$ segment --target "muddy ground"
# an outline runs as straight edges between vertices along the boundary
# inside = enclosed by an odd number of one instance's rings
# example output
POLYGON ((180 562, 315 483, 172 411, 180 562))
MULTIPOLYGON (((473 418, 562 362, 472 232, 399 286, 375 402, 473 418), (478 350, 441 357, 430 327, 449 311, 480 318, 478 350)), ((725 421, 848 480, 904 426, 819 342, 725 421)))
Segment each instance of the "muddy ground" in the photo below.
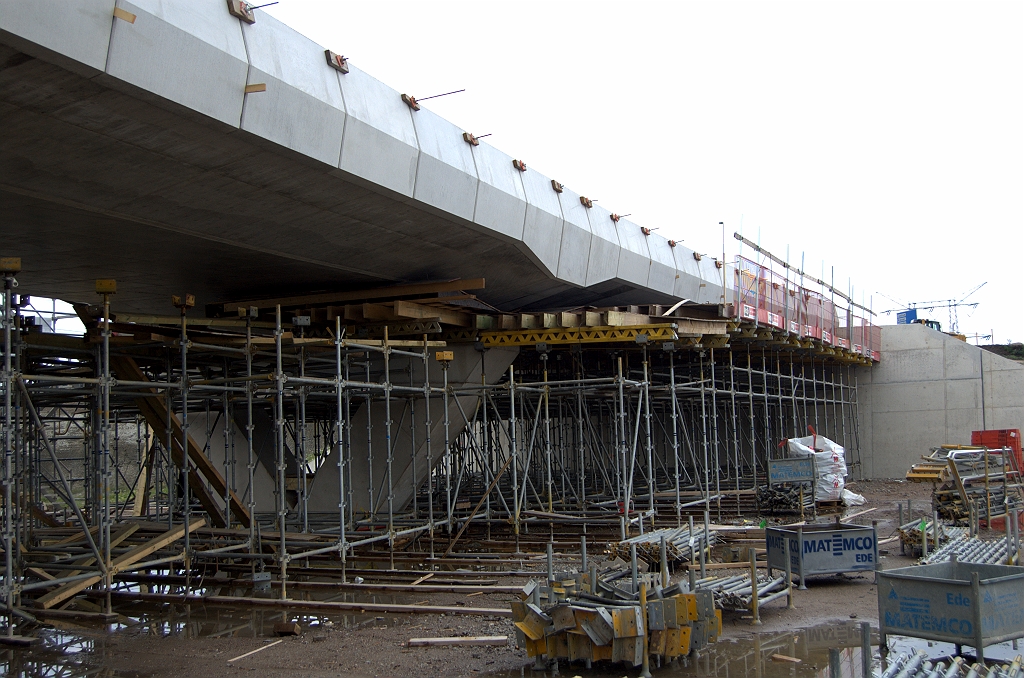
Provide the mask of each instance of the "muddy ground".
MULTIPOLYGON (((281 613, 179 605, 150 608, 152 622, 125 626, 111 634, 98 627, 59 621, 52 632, 71 643, 65 650, 35 651, 31 654, 8 655, 8 671, 14 674, 20 662, 63 663, 71 659, 86 667, 105 667, 111 676, 167 677, 202 676, 356 676, 474 676, 533 664, 516 646, 514 629, 510 618, 455 615, 334 616, 320 619, 302 618, 302 634, 245 658, 229 663, 232 658, 273 643, 273 623, 282 620, 281 613), (508 635, 508 644, 500 647, 452 647, 408 648, 405 643, 412 637, 479 636, 508 635)), ((762 625, 755 627, 742 615, 728 612, 724 618, 724 638, 738 638, 756 632, 782 631, 853 619, 877 623, 877 602, 871 574, 810 579, 807 590, 795 592, 795 610, 787 610, 783 599, 762 608, 762 625)), ((866 496, 867 505, 848 509, 847 514, 874 508, 852 521, 866 525, 877 519, 882 562, 885 569, 909 565, 913 560, 900 556, 899 541, 883 542, 897 529, 896 501, 914 500, 917 516, 928 506, 931 486, 895 481, 862 481, 849 484, 852 490, 866 496)), ((418 596, 433 604, 507 609, 514 595, 489 593, 468 598, 463 594, 441 593, 418 596)), ((120 605, 120 612, 135 617, 130 606, 120 605)), ((522 583, 526 580, 504 581, 500 583, 522 583)), ((571 668, 566 675, 581 673, 571 668)))

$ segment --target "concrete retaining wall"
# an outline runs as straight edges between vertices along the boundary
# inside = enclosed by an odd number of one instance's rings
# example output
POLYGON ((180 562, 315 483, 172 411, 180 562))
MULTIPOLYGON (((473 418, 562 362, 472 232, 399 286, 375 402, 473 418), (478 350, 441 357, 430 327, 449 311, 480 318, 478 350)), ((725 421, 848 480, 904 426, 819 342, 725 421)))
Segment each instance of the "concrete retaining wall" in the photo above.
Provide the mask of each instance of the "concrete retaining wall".
POLYGON ((972 430, 989 429, 1024 428, 1024 365, 1011 361, 922 325, 899 325, 882 327, 881 362, 875 367, 858 369, 859 427, 864 476, 874 478, 903 478, 909 467, 931 448, 944 444, 969 444, 972 430))

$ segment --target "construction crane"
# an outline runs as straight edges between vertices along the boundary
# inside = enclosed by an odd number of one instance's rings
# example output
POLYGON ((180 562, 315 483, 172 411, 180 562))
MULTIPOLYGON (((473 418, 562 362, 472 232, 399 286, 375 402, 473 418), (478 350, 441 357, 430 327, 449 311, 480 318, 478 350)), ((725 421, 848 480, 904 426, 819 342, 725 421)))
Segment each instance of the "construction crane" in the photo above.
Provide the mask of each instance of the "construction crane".
POLYGON ((899 307, 881 312, 886 315, 896 312, 915 310, 931 311, 937 309, 947 309, 949 314, 949 323, 950 333, 959 334, 957 309, 961 307, 976 308, 980 302, 966 302, 967 299, 987 284, 987 280, 976 286, 967 292, 959 299, 947 299, 905 303, 878 291, 878 294, 899 305, 899 307))

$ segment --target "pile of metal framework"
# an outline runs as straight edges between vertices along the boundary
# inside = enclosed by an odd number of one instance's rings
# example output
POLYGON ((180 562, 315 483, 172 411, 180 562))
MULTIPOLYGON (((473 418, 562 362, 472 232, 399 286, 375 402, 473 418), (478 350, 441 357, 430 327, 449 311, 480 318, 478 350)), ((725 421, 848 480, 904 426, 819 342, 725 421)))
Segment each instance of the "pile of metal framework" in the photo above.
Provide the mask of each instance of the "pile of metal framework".
POLYGON ((1018 655, 1011 663, 994 665, 972 664, 959 657, 935 661, 929 659, 926 653, 920 651, 913 655, 901 653, 890 660, 886 669, 879 674, 879 678, 931 678, 935 677, 948 678, 1024 678, 1024 668, 1022 668, 1022 657, 1018 655))
POLYGON ((904 552, 916 556, 925 556, 951 540, 962 538, 967 534, 968 528, 950 526, 933 517, 932 519, 922 518, 908 522, 898 527, 897 532, 904 552))
POLYGON ((956 560, 964 562, 987 564, 1019 564, 1019 544, 1015 547, 1012 541, 1004 539, 999 539, 986 541, 978 538, 963 535, 950 541, 920 561, 923 565, 947 561, 955 556, 956 560))
MULTIPOLYGON (((741 575, 722 577, 713 577, 697 580, 695 591, 712 591, 716 608, 724 610, 739 611, 749 611, 753 610, 752 606, 754 590, 749 572, 741 575)), ((758 607, 778 599, 788 594, 785 577, 758 577, 757 587, 758 607)))
POLYGON ((1016 459, 1009 448, 996 449, 974 446, 946 445, 932 450, 929 455, 923 457, 923 462, 914 465, 907 473, 907 480, 936 483, 936 488, 933 495, 933 507, 943 519, 974 522, 981 520, 988 522, 1005 514, 1008 503, 1019 506, 1023 501, 1020 469, 1016 469, 1016 459))
POLYGON ((662 560, 661 550, 663 543, 666 551, 665 557, 669 563, 679 563, 696 562, 700 550, 704 551, 706 557, 710 559, 709 549, 717 542, 717 532, 684 526, 676 528, 666 528, 649 532, 621 541, 611 543, 608 550, 611 555, 628 561, 630 557, 630 547, 635 545, 637 555, 649 564, 657 566, 662 560))
POLYGON ((563 659, 583 662, 589 667, 594 661, 607 661, 635 666, 646 665, 652 656, 662 661, 669 661, 696 651, 717 640, 721 632, 721 612, 714 609, 712 595, 706 591, 691 593, 678 592, 678 585, 657 593, 657 597, 648 598, 642 585, 635 600, 622 600, 602 593, 602 587, 582 574, 572 579, 549 582, 550 586, 540 586, 533 582, 524 591, 523 600, 512 603, 513 621, 516 627, 520 647, 525 647, 528 657, 536 657, 538 661, 563 659))
POLYGON ((758 489, 758 504, 765 513, 776 515, 781 514, 799 514, 803 511, 809 513, 813 512, 815 505, 814 494, 813 490, 796 485, 784 484, 782 485, 764 485, 758 489))

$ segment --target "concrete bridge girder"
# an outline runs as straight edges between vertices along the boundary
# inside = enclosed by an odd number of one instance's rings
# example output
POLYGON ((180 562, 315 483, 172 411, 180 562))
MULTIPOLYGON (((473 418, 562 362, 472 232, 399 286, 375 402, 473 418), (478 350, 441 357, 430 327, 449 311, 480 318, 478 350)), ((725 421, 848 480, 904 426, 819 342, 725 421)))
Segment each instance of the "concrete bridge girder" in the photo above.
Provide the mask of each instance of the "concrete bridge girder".
POLYGON ((219 0, 117 0, 116 8, 135 21, 115 18, 112 0, 0 0, 0 40, 9 59, 0 79, 6 135, 0 147, 5 179, 0 191, 5 207, 4 229, 44 294, 74 298, 91 296, 91 278, 118 274, 125 280, 119 302, 129 310, 163 311, 164 297, 150 282, 154 275, 190 283, 204 304, 234 295, 272 293, 276 288, 321 289, 357 284, 488 275, 487 301, 507 307, 565 306, 583 303, 671 303, 683 291, 719 288, 687 264, 693 253, 623 219, 615 223, 604 207, 584 208, 571 190, 557 194, 550 180, 531 167, 524 172, 512 166, 512 157, 484 143, 474 147, 462 138, 462 131, 425 108, 414 112, 394 90, 351 65, 347 75, 330 68, 321 47, 263 12, 252 26, 232 17, 219 0), (152 257, 154 252, 169 252, 175 261, 133 268, 131 260, 152 257), (63 239, 74 253, 42 248, 40 240, 63 239), (15 50, 42 62, 21 63, 15 50), (42 140, 60 140, 60 153, 42 140), (89 238, 120 247, 97 247, 89 238), (186 257, 196 268, 183 272, 186 257))

